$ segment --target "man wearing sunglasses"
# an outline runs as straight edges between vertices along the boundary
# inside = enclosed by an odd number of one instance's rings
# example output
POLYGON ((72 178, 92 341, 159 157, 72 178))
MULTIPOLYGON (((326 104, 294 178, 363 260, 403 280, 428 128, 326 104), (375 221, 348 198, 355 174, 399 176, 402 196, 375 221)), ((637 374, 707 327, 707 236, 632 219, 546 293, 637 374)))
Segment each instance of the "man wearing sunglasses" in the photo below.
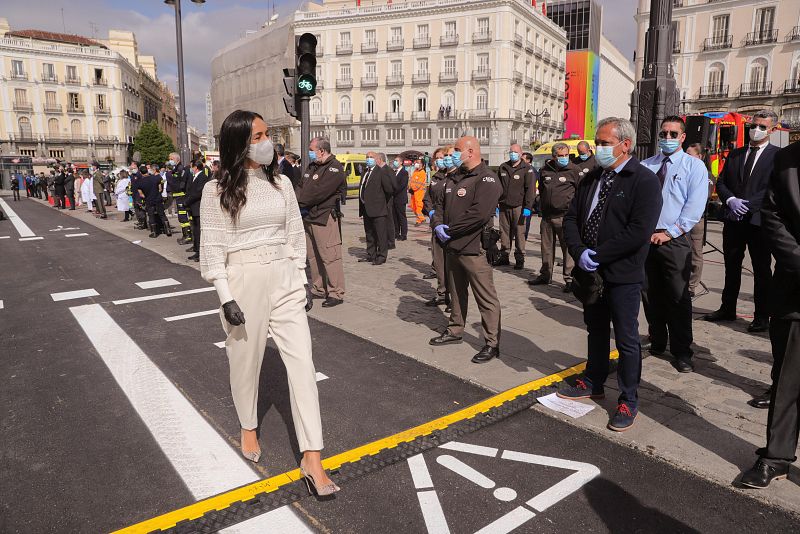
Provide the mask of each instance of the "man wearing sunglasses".
POLYGON ((764 109, 754 114, 749 132, 749 145, 731 151, 716 184, 717 192, 725 207, 723 234, 723 250, 725 266, 725 281, 721 305, 718 310, 704 317, 708 322, 734 321, 736 317, 736 304, 740 289, 742 265, 745 249, 749 250, 754 278, 754 297, 755 307, 754 318, 748 328, 748 332, 765 332, 769 326, 768 299, 771 275, 771 260, 770 253, 761 231, 761 207, 773 166, 775 156, 779 149, 769 143, 769 137, 777 125, 778 117, 771 109, 764 109))
POLYGON ((663 119, 658 137, 660 153, 641 163, 656 174, 661 184, 662 207, 658 221, 650 240, 651 244, 645 265, 646 280, 643 290, 643 304, 649 328, 650 342, 650 352, 657 355, 664 354, 669 340, 670 351, 675 358, 674 365, 679 372, 687 373, 692 371, 692 311, 689 283, 691 271, 691 244, 689 233, 701 218, 705 208, 708 192, 706 168, 701 161, 686 154, 681 148, 686 137, 684 120, 677 116, 669 116, 663 119))

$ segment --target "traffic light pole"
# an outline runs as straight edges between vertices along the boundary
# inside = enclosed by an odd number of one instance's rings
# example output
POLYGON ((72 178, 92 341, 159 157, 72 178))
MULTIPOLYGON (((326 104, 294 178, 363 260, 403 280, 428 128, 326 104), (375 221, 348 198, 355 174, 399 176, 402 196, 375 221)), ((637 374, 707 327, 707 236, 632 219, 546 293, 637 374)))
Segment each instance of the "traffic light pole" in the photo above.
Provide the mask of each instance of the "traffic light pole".
POLYGON ((310 96, 302 96, 299 98, 300 102, 300 108, 301 134, 301 160, 303 174, 307 170, 309 162, 310 136, 310 121, 309 108, 310 96))

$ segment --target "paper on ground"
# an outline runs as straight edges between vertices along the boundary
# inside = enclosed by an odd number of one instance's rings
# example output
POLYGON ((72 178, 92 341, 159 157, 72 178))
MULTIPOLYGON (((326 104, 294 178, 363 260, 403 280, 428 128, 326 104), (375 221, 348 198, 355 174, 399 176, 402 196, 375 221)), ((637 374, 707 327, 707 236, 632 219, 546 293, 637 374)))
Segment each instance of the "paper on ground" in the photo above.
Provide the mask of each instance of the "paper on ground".
POLYGON ((573 418, 577 418, 585 415, 595 408, 595 406, 590 404, 585 404, 575 401, 559 398, 555 392, 551 394, 538 398, 538 402, 546 407, 567 415, 573 418))

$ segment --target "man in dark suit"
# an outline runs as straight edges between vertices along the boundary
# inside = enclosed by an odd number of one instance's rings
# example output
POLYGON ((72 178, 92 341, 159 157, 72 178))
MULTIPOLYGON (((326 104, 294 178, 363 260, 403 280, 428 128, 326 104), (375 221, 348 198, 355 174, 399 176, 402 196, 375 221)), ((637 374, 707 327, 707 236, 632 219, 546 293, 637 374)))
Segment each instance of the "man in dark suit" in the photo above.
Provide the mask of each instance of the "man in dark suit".
POLYGON ((276 144, 275 149, 278 156, 278 164, 279 172, 290 180, 295 191, 299 185, 300 172, 285 158, 285 147, 281 144, 276 144))
POLYGON ((396 240, 405 241, 407 237, 408 224, 406 214, 406 206, 408 203, 408 192, 409 174, 403 167, 401 158, 397 157, 393 160, 394 175, 393 180, 394 191, 393 218, 396 240))
POLYGON ((800 415, 800 168, 800 142, 796 142, 776 153, 774 169, 764 200, 761 215, 764 239, 776 261, 772 287, 769 332, 773 351, 772 383, 767 426, 767 446, 757 451, 759 457, 753 468, 743 474, 741 482, 745 487, 766 488, 772 480, 786 478, 791 464, 796 456, 800 415))
POLYGON ((191 215, 191 227, 193 239, 192 244, 194 253, 186 259, 193 261, 199 262, 200 239, 201 230, 200 217, 200 203, 204 186, 214 177, 211 174, 207 175, 204 171, 204 164, 198 161, 194 161, 191 166, 192 179, 187 188, 187 194, 184 201, 184 204, 191 215))
POLYGON ((588 359, 584 379, 558 392, 559 397, 570 399, 603 398, 605 381, 609 372, 610 324, 613 324, 619 359, 617 374, 620 392, 617 410, 608 423, 608 429, 621 432, 633 425, 638 410, 638 387, 641 375, 641 350, 638 326, 641 290, 645 277, 645 264, 651 240, 662 206, 660 182, 655 174, 630 155, 636 144, 636 132, 629 120, 611 117, 599 122, 596 137, 598 167, 581 180, 564 220, 564 234, 570 254, 576 261, 574 283, 580 286, 587 277, 602 286, 598 300, 584 304, 584 318, 588 333, 588 359))
POLYGON ((387 220, 389 215, 387 201, 393 194, 392 175, 377 164, 380 159, 382 163, 381 155, 375 152, 368 152, 366 159, 367 170, 363 174, 359 188, 359 216, 363 218, 367 244, 367 256, 358 260, 371 262, 375 265, 381 265, 386 263, 388 251, 387 220))
POLYGON ((736 319, 736 302, 740 291, 742 264, 746 247, 749 251, 753 270, 755 311, 753 320, 747 330, 751 332, 764 332, 769 326, 767 302, 771 276, 771 259, 761 228, 761 207, 778 148, 769 143, 769 136, 777 125, 778 117, 772 110, 766 109, 758 112, 753 116, 753 126, 749 132, 749 145, 731 151, 716 184, 716 188, 720 199, 724 204, 723 250, 725 266, 725 282, 720 309, 703 317, 708 321, 732 321, 736 319))

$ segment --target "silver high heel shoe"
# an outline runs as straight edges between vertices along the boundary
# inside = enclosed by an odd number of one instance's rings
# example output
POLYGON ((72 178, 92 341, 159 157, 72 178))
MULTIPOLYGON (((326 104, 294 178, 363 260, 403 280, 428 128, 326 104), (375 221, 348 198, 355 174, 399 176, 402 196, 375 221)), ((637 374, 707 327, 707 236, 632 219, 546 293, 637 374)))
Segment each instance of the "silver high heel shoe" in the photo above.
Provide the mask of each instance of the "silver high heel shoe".
POLYGON ((323 486, 318 487, 313 477, 306 472, 301 461, 300 468, 300 472, 305 482, 310 495, 313 495, 315 491, 318 497, 322 497, 331 495, 341 490, 341 488, 332 482, 323 486))
POLYGON ((248 460, 254 463, 258 463, 260 459, 261 455, 261 450, 255 451, 245 451, 243 448, 243 441, 244 443, 243 434, 243 429, 242 431, 242 436, 240 436, 242 445, 241 450, 242 455, 248 460))

